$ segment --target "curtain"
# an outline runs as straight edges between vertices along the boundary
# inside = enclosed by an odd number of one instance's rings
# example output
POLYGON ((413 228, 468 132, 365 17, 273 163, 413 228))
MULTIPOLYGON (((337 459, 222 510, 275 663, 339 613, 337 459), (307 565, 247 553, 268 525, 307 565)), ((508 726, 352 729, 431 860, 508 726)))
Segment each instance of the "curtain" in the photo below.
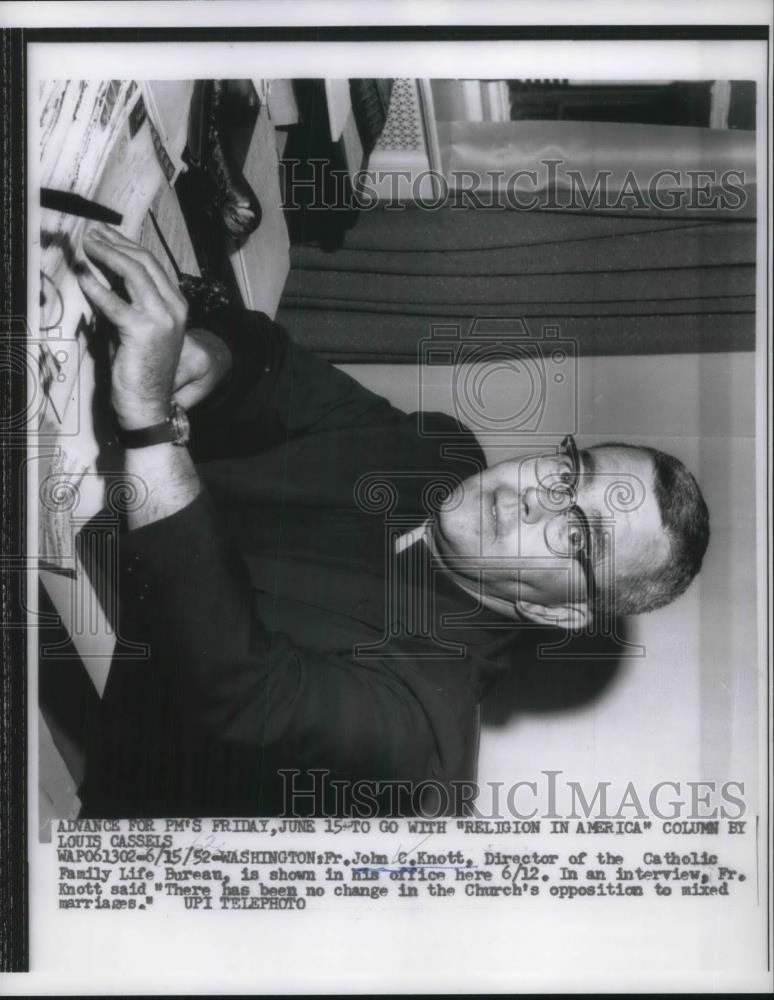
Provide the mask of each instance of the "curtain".
POLYGON ((755 186, 745 188, 745 201, 734 209, 697 212, 636 211, 610 212, 489 210, 448 204, 434 211, 417 207, 379 207, 360 212, 355 226, 346 233, 341 249, 329 253, 314 245, 297 245, 291 248, 291 270, 277 317, 297 340, 334 361, 415 362, 421 344, 434 325, 457 326, 464 335, 477 319, 522 319, 534 337, 546 326, 558 327, 562 337, 575 339, 579 355, 669 353, 755 349, 755 186))

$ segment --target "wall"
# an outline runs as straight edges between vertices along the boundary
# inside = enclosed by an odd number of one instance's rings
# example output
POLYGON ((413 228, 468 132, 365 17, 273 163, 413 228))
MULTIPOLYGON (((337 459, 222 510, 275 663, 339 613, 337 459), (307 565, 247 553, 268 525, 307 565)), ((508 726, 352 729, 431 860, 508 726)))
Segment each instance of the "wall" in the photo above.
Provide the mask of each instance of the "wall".
MULTIPOLYGON (((647 782, 709 778, 746 780, 748 805, 753 805, 757 737, 757 703, 754 472, 754 356, 750 353, 579 358, 572 389, 548 399, 541 426, 560 436, 577 427, 580 446, 611 439, 652 444, 681 458, 696 475, 710 507, 712 535, 703 570, 686 593, 670 607, 628 620, 629 639, 646 647, 644 658, 625 660, 599 696, 577 705, 546 708, 546 697, 519 697, 519 681, 499 686, 484 708, 478 778, 507 782, 533 777, 544 769, 562 770, 567 779, 647 782)), ((453 412, 450 369, 379 365, 341 366, 403 409, 432 408, 453 412)), ((503 415, 513 411, 514 393, 529 387, 531 371, 493 373, 482 389, 487 412, 503 415)), ((568 665, 528 664, 532 683, 566 690, 568 665)), ((497 439, 481 436, 491 462, 514 451, 492 447, 497 439)))

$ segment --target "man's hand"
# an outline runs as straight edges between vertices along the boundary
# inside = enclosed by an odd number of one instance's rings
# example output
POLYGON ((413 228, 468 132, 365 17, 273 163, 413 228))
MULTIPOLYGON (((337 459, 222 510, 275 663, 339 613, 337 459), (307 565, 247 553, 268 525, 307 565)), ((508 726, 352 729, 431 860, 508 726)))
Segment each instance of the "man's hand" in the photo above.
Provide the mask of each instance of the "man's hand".
POLYGON ((186 409, 190 409, 209 395, 231 369, 233 362, 230 350, 222 339, 206 329, 195 328, 186 330, 174 382, 174 399, 186 409))
MULTIPOLYGON (((106 288, 90 272, 79 273, 79 282, 86 297, 116 328, 117 341, 111 346, 111 392, 113 408, 123 429, 136 429, 163 422, 169 414, 170 403, 177 389, 180 403, 185 405, 182 393, 187 389, 189 396, 198 394, 208 379, 202 345, 193 337, 181 366, 181 356, 188 305, 152 255, 111 228, 95 224, 84 237, 84 249, 91 260, 123 281, 126 299, 106 288)), ((187 449, 168 442, 126 451, 125 470, 128 475, 143 482, 148 493, 144 504, 127 512, 127 527, 135 529, 172 515, 195 500, 202 487, 187 449)))
POLYGON ((80 286, 89 300, 116 327, 117 339, 112 355, 111 374, 112 404, 120 425, 125 429, 136 429, 162 422, 167 418, 175 389, 175 378, 182 347, 188 308, 186 300, 172 284, 161 266, 150 253, 106 225, 94 224, 85 235, 83 246, 90 259, 122 280, 128 300, 106 288, 86 269, 78 275, 80 286))

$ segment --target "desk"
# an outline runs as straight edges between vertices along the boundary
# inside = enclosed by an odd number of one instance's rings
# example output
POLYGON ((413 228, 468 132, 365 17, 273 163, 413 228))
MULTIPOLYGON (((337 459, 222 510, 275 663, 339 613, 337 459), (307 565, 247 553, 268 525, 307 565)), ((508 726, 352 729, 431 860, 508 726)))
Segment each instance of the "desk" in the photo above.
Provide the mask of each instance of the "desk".
MULTIPOLYGON (((41 651, 40 670, 54 669, 65 661, 82 665, 98 694, 103 691, 116 641, 111 583, 111 524, 117 529, 118 513, 135 485, 140 497, 142 484, 126 484, 115 449, 104 449, 110 412, 100 366, 95 360, 92 311, 77 282, 72 265, 83 258, 81 244, 86 222, 78 217, 43 209, 38 249, 41 280, 40 334, 33 345, 40 374, 36 436, 30 447, 40 497, 37 559, 42 587, 63 624, 67 639, 41 651), (77 538, 98 513, 105 522, 105 543, 88 549, 90 565, 85 566, 78 552, 77 538), (104 586, 94 587, 100 575, 104 586)), ((178 187, 187 177, 183 158, 193 81, 60 81, 45 84, 40 103, 42 185, 97 201, 124 215, 120 230, 153 251, 172 278, 175 272, 147 215, 151 207, 180 268, 197 275, 204 247, 192 238, 178 198, 178 187)), ((262 224, 240 249, 223 242, 237 292, 249 308, 275 313, 289 267, 289 245, 282 212, 274 129, 265 107, 261 108, 251 131, 243 170, 263 206, 262 224)), ((73 811, 72 790, 51 776, 67 773, 78 782, 78 759, 56 715, 67 706, 41 704, 47 720, 40 727, 41 820, 62 814, 63 794, 73 811), (63 772, 62 752, 66 741, 69 771, 63 772)), ((214 243, 212 225, 203 235, 205 243, 214 243)))

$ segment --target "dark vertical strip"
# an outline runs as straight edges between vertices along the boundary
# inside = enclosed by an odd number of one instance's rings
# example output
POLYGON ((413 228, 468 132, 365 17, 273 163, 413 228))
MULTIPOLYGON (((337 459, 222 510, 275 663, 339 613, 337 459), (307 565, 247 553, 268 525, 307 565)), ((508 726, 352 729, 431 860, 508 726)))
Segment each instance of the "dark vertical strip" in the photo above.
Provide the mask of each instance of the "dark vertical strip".
POLYGON ((25 574, 20 553, 24 552, 25 530, 24 499, 17 488, 24 465, 25 448, 19 425, 25 411, 26 394, 24 357, 28 346, 17 336, 26 312, 25 153, 25 41, 22 29, 0 31, 0 131, 3 154, 0 187, 2 225, 0 229, 0 328, 2 340, 0 359, 0 411, 0 883, 0 972, 28 972, 28 893, 27 866, 26 629, 19 624, 24 621, 25 574))

